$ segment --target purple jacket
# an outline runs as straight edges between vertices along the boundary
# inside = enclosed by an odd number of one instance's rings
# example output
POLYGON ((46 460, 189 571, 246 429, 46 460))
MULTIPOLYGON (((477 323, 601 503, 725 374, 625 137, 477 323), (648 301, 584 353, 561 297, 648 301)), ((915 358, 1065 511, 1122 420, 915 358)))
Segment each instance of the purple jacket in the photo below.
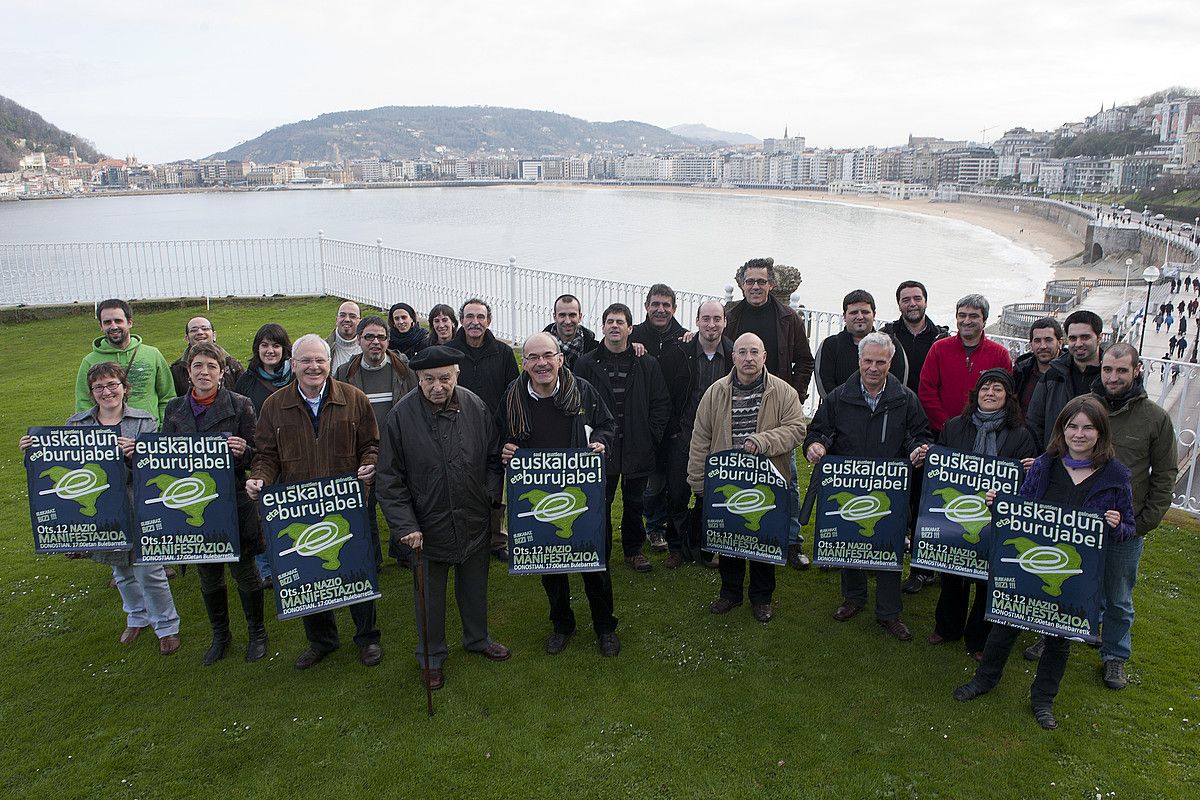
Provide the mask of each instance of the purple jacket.
MULTIPOLYGON (((1099 472, 1081 508, 1102 514, 1109 509, 1120 511, 1121 523, 1116 529, 1108 529, 1111 540, 1115 542, 1125 541, 1135 536, 1135 528, 1130 471, 1116 459, 1110 461, 1099 472)), ((1019 492, 1020 496, 1036 500, 1043 500, 1048 487, 1052 460, 1045 453, 1037 458, 1029 469, 1019 492)))

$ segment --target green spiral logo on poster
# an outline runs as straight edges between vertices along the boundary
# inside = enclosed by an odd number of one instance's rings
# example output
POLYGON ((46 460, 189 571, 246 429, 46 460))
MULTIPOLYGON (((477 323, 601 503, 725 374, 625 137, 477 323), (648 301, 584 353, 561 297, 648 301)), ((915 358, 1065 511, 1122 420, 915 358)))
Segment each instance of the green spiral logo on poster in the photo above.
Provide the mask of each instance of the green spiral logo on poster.
POLYGON ((97 513, 97 501, 100 496, 109 486, 107 474, 98 464, 90 463, 76 469, 68 469, 64 467, 52 467, 40 473, 39 477, 48 477, 54 482, 52 487, 39 491, 39 496, 53 494, 62 499, 71 500, 79 504, 81 514, 90 517, 97 513))
POLYGON ((973 544, 979 544, 981 531, 991 522, 991 512, 987 506, 984 493, 976 494, 962 493, 955 489, 947 487, 931 492, 943 499, 944 506, 930 508, 928 511, 942 513, 950 521, 959 525, 967 532, 963 536, 964 540, 973 544))
POLYGON ((747 520, 746 529, 752 531, 759 531, 762 516, 776 507, 773 489, 761 484, 748 488, 740 488, 727 484, 715 489, 725 497, 725 503, 713 503, 712 508, 725 508, 747 520))
POLYGON ((216 490, 216 483, 208 472, 196 472, 190 476, 178 477, 167 474, 162 474, 152 477, 146 482, 146 486, 154 486, 160 490, 160 496, 146 500, 145 504, 161 503, 168 508, 186 513, 188 524, 197 528, 204 524, 204 512, 209 503, 218 497, 216 490))
POLYGON ((874 535, 876 523, 891 513, 891 502, 883 491, 874 491, 866 495, 857 495, 847 492, 841 492, 831 495, 830 499, 836 503, 838 508, 827 513, 832 516, 839 516, 858 525, 860 535, 868 538, 874 535))
POLYGON ((315 557, 322 560, 324 569, 332 571, 340 568, 340 552, 344 544, 352 538, 349 522, 342 515, 334 514, 325 517, 320 521, 307 525, 296 523, 279 532, 278 537, 288 536, 294 546, 279 553, 280 557, 294 553, 306 557, 315 557))
POLYGON ((1004 545, 1014 545, 1019 555, 1015 558, 1001 558, 1002 562, 1018 564, 1025 572, 1038 576, 1042 582, 1042 589, 1046 594, 1056 597, 1062 595, 1062 584, 1072 576, 1081 574, 1082 557, 1074 546, 1064 543, 1051 546, 1040 545, 1025 537, 1004 540, 1004 545))
POLYGON ((532 517, 539 522, 551 524, 555 527, 557 536, 564 539, 572 538, 574 520, 587 510, 586 497, 582 490, 576 487, 569 487, 560 492, 550 493, 540 490, 531 490, 521 495, 518 499, 531 502, 531 510, 517 514, 517 518, 532 517))

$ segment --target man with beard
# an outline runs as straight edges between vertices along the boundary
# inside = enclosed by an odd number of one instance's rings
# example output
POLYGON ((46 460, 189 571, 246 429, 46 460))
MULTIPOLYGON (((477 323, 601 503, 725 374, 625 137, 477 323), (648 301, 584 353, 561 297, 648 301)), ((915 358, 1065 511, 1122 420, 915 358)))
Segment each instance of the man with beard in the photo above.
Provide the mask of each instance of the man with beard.
MULTIPOLYGON (((461 325, 448 346, 463 353, 464 359, 459 363, 460 371, 457 376, 457 384, 471 391, 483 401, 493 414, 497 412, 506 389, 520 375, 512 348, 495 337, 489 330, 493 311, 488 303, 478 298, 471 298, 461 306, 459 318, 461 325)), ((507 561, 507 539, 502 525, 504 508, 498 500, 492 512, 490 527, 490 548, 492 555, 501 561, 507 561)))
POLYGON ((1050 368, 1050 363, 1061 354, 1063 334, 1062 326, 1053 318, 1047 317, 1035 321, 1030 328, 1029 337, 1029 351, 1018 357, 1013 368, 1015 391, 1023 413, 1027 414, 1035 388, 1042 377, 1050 368))
MULTIPOLYGON (((212 322, 205 317, 194 317, 185 324, 185 351, 181 357, 170 365, 176 396, 185 396, 190 388, 187 363, 191 347, 202 342, 216 343, 217 337, 212 322)), ((221 386, 227 388, 234 387, 244 370, 242 364, 231 355, 226 354, 224 368, 221 378, 221 386)))
MULTIPOLYGON (((362 351, 335 371, 334 378, 356 387, 366 395, 380 429, 393 406, 416 385, 416 379, 409 367, 405 356, 387 348, 389 335, 386 322, 381 316, 369 316, 361 320, 357 329, 358 345, 362 351)), ((367 514, 371 532, 373 549, 377 568, 383 564, 381 539, 376 511, 378 503, 376 493, 372 491, 368 495, 367 514)), ((411 552, 405 545, 389 547, 389 554, 403 565, 407 565, 411 552)))
POLYGON ((334 372, 354 356, 360 352, 357 335, 357 329, 360 319, 360 309, 357 303, 350 301, 345 301, 339 307, 336 318, 335 328, 325 341, 329 345, 332 359, 330 370, 334 372))
POLYGON ((919 392, 920 375, 928 353, 934 342, 946 337, 949 328, 935 324, 926 314, 927 294, 925 286, 917 280, 908 280, 901 283, 896 290, 896 298, 900 313, 900 318, 883 326, 882 331, 893 337, 906 356, 908 367, 906 385, 915 393, 919 392))
POLYGON ((554 304, 554 321, 543 330, 556 337, 567 369, 573 369, 577 359, 597 346, 597 340, 594 333, 582 325, 582 312, 580 300, 575 295, 565 294, 557 298, 554 304))
POLYGON ((87 375, 90 367, 103 362, 115 362, 125 369, 130 387, 127 404, 153 414, 160 426, 167 403, 176 396, 174 384, 168 363, 157 348, 144 344, 140 336, 130 333, 133 323, 131 306, 125 301, 120 299, 107 299, 97 306, 96 316, 103 335, 93 340, 93 351, 83 358, 77 376, 75 391, 75 409, 77 413, 91 409, 95 404, 88 384, 87 375))
POLYGON ((1066 333, 1067 351, 1054 360, 1033 391, 1028 412, 1027 421, 1039 450, 1046 448, 1059 413, 1070 399, 1090 392, 1094 382, 1100 375, 1102 320, 1096 313, 1079 309, 1068 316, 1063 326, 1066 333))

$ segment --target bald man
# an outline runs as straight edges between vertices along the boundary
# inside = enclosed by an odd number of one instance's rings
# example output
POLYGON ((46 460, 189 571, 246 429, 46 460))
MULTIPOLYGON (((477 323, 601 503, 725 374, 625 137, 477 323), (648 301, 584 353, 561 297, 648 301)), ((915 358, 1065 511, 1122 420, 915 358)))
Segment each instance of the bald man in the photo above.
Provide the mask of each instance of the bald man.
MULTIPOLYGON (((179 359, 170 365, 170 369, 177 397, 184 397, 190 390, 190 380, 188 374, 187 362, 191 347, 202 342, 216 343, 217 338, 214 326, 209 319, 202 317, 193 317, 185 324, 185 351, 179 359)), ((235 358, 227 354, 225 359, 224 370, 221 380, 221 386, 228 388, 233 387, 244 370, 242 364, 235 358)))
POLYGON ((331 371, 335 373, 343 364, 347 364, 353 357, 362 351, 358 340, 357 329, 361 318, 359 305, 352 301, 347 301, 340 304, 336 317, 335 328, 325 340, 329 346, 332 360, 331 371))

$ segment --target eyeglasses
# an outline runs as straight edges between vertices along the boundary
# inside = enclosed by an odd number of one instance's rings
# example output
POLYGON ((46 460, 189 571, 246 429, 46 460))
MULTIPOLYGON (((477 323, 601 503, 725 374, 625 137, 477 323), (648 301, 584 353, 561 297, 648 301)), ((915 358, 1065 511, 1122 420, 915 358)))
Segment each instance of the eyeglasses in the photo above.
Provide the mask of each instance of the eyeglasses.
POLYGON ((329 359, 322 357, 305 357, 297 359, 297 361, 301 366, 320 365, 325 365, 329 363, 329 359))
POLYGON ((362 338, 367 341, 385 341, 389 338, 387 334, 363 334, 362 338))
POLYGON ((214 329, 210 326, 193 326, 188 329, 188 333, 210 332, 214 329))
POLYGON ((760 278, 754 278, 750 279, 743 279, 743 285, 752 286, 764 286, 769 284, 769 280, 760 278))
POLYGON ((111 382, 109 383, 94 385, 91 390, 95 395, 102 395, 115 393, 124 386, 119 382, 111 382))
POLYGON ((525 354, 522 360, 532 362, 549 361, 556 357, 559 353, 546 352, 548 353, 534 354, 525 354))

